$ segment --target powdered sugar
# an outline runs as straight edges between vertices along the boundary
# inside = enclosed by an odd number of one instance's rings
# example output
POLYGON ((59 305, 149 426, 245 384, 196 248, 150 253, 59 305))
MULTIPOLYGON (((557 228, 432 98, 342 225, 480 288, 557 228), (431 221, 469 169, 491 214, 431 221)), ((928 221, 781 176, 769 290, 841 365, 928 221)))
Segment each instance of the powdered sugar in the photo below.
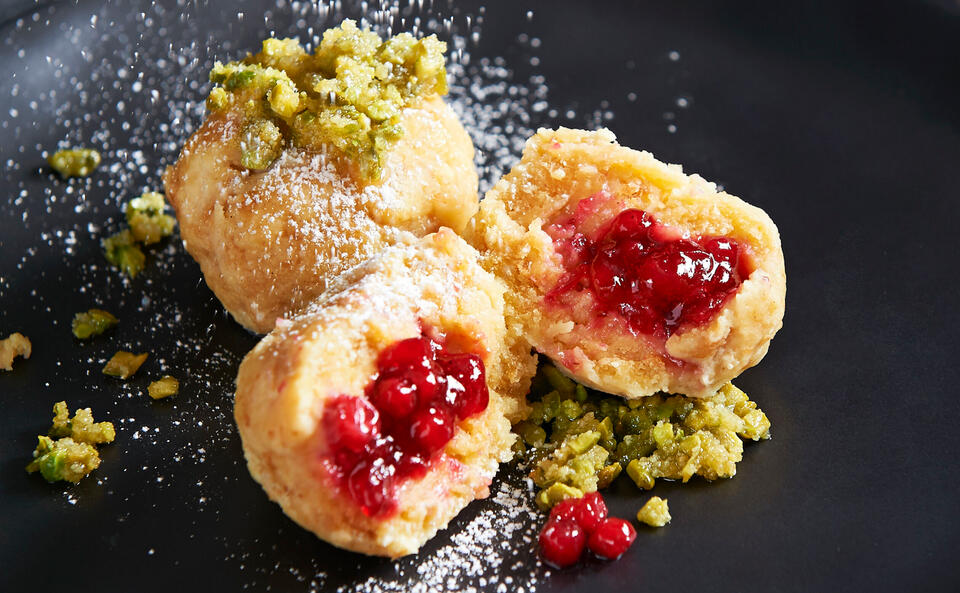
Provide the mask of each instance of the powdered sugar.
MULTIPOLYGON (((117 19, 119 1, 95 6, 67 4, 41 7, 5 29, 0 95, 6 102, 0 116, 0 158, 6 190, 1 196, 0 328, 22 329, 39 347, 71 340, 68 325, 74 311, 98 305, 119 315, 121 324, 113 333, 88 343, 72 343, 64 365, 83 370, 67 372, 58 363, 48 369, 32 397, 51 400, 70 390, 70 406, 89 406, 117 424, 117 442, 104 450, 104 464, 94 475, 121 522, 142 510, 144 488, 173 492, 171 484, 191 483, 189 500, 154 501, 152 505, 184 512, 187 531, 207 514, 220 514, 231 487, 249 480, 237 447, 232 415, 233 377, 240 360, 256 339, 238 331, 203 284, 197 267, 175 240, 149 249, 145 273, 132 282, 104 262, 99 241, 123 226, 120 204, 146 190, 160 190, 162 173, 203 119, 207 72, 215 59, 237 59, 270 34, 291 35, 315 46, 323 30, 346 17, 362 17, 382 34, 406 30, 421 34, 435 32, 449 43, 450 103, 474 140, 481 193, 517 161, 526 137, 559 114, 549 106, 547 81, 536 72, 540 42, 521 33, 514 45, 535 70, 518 80, 513 65, 503 57, 475 55, 487 23, 484 11, 468 15, 448 1, 325 3, 280 1, 265 11, 240 1, 236 14, 224 13, 224 4, 180 0, 176 3, 123 2, 123 18, 117 19), (103 152, 103 165, 89 178, 61 180, 44 167, 43 157, 58 147, 91 146, 103 152), (103 362, 119 349, 153 353, 134 380, 123 384, 100 375, 103 362), (181 379, 181 393, 167 401, 151 403, 144 393, 147 381, 167 372, 181 379), (217 468, 231 466, 232 475, 206 475, 214 460, 217 468), (19 328, 19 324, 42 318, 45 324, 19 328), (30 83, 38 79, 49 83, 43 90, 30 83)), ((339 590, 385 591, 504 590, 532 592, 547 574, 535 557, 536 514, 524 481, 508 470, 494 486, 491 499, 474 503, 420 554, 395 563, 390 577, 361 571, 339 590)), ((331 581, 321 558, 293 565, 271 554, 272 541, 216 541, 228 566, 250 573, 251 589, 259 575, 287 572, 307 590, 319 590, 331 581)), ((327 224, 322 217, 303 216, 299 233, 321 235, 327 224)), ((328 175, 322 162, 310 162, 303 174, 328 175)), ((84 496, 70 493, 63 504, 83 510, 84 496)), ((158 558, 170 552, 161 546, 150 547, 158 558)), ((613 115, 601 108, 598 122, 613 115)), ((15 397, 10 405, 27 405, 15 397)))
POLYGON ((415 559, 398 561, 402 571, 393 580, 380 577, 368 578, 349 585, 338 587, 337 591, 343 593, 350 591, 375 593, 400 592, 422 593, 446 591, 474 592, 483 590, 488 591, 533 592, 549 572, 537 557, 535 547, 539 512, 529 504, 533 490, 527 482, 515 478, 499 481, 490 500, 483 502, 481 510, 464 524, 453 527, 449 542, 435 549, 420 553, 415 559))

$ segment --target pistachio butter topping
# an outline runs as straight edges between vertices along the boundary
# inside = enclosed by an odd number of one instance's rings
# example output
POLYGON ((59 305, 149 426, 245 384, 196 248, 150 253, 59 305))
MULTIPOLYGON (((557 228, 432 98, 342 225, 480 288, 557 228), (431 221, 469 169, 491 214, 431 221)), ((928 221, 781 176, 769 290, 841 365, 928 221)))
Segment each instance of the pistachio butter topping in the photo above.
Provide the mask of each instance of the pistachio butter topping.
POLYGON ((245 123, 241 136, 241 163, 249 169, 260 170, 269 167, 287 145, 313 150, 333 149, 355 162, 363 179, 374 181, 381 177, 385 153, 403 133, 400 117, 401 111, 419 97, 447 94, 444 54, 447 46, 433 35, 418 40, 406 32, 383 41, 374 31, 359 29, 353 20, 345 20, 340 26, 326 31, 316 52, 310 55, 295 39, 268 39, 263 42, 261 51, 240 61, 215 64, 209 79, 216 84, 206 103, 212 111, 236 107, 244 112, 245 123))

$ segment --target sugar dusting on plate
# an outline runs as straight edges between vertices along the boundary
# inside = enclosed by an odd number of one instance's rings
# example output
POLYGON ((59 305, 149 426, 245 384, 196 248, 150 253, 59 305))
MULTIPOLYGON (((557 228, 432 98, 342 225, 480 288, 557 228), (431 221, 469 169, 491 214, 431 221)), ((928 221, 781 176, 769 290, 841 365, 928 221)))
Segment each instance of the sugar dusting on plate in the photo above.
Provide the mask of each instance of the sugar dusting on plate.
MULTIPOLYGON (((142 507, 146 488, 163 493, 172 484, 191 483, 192 497, 186 501, 150 497, 153 505, 170 504, 194 524, 213 512, 219 521, 232 484, 248 479, 242 458, 236 456, 236 431, 232 418, 232 376, 254 337, 237 332, 214 297, 203 286, 198 269, 176 240, 150 249, 145 273, 132 282, 110 267, 101 256, 100 240, 123 227, 122 203, 146 190, 161 190, 161 174, 176 158, 183 143, 202 121, 212 61, 237 59, 269 35, 296 36, 313 48, 326 28, 355 17, 385 36, 401 31, 437 35, 448 42, 449 101, 475 142, 481 194, 518 160, 525 140, 539 125, 601 126, 614 118, 606 103, 589 112, 549 105, 547 79, 537 72, 541 40, 521 32, 510 47, 518 61, 479 53, 485 27, 494 27, 482 6, 476 14, 464 13, 452 1, 430 0, 322 3, 281 0, 264 12, 244 9, 231 16, 222 14, 223 4, 179 0, 175 6, 131 1, 123 19, 114 21, 115 2, 96 8, 71 5, 42 6, 8 26, 3 49, 10 59, 0 86, 7 107, 0 115, 0 154, 7 191, 0 198, 0 215, 6 224, 14 219, 26 244, 1 237, 0 300, 11 303, 24 295, 13 293, 10 279, 16 274, 18 287, 30 284, 29 298, 0 310, 0 325, 10 325, 18 312, 50 317, 49 336, 67 333, 73 312, 51 306, 66 290, 82 309, 97 305, 118 314, 122 323, 108 338, 75 345, 75 362, 87 371, 79 378, 55 368, 34 396, 48 398, 68 388, 79 394, 70 404, 88 406, 116 423, 117 443, 104 450, 104 465, 92 478, 111 500, 120 524, 142 507), (59 148, 85 145, 102 151, 103 163, 92 177, 62 180, 43 165, 43 157, 59 148), (100 366, 116 349, 153 352, 138 381, 122 383, 100 376, 100 366), (155 405, 144 395, 147 379, 170 373, 181 379, 181 394, 155 405), (25 80, 37 75, 60 83, 29 96, 25 80), (206 462, 213 457, 233 469, 233 475, 209 475, 206 462), (144 487, 129 491, 130 476, 111 480, 111 471, 134 472, 144 487), (42 51, 20 42, 28 33, 49 39, 42 51), (24 145, 22 137, 39 130, 50 143, 24 145), (144 460, 122 470, 110 461, 128 457, 144 460), (43 217, 29 215, 33 211, 42 203, 43 217)), ((364 559, 334 576, 319 557, 295 565, 278 555, 275 542, 220 540, 222 561, 249 576, 248 589, 259 590, 262 578, 286 571, 305 590, 326 590, 334 580, 342 591, 534 591, 549 573, 539 562, 535 551, 539 513, 532 504, 531 489, 519 471, 506 468, 492 486, 490 498, 473 503, 419 554, 394 562, 364 559)), ((63 503, 82 511, 84 497, 68 490, 63 503)), ((155 545, 143 553, 160 558, 172 552, 155 545)))

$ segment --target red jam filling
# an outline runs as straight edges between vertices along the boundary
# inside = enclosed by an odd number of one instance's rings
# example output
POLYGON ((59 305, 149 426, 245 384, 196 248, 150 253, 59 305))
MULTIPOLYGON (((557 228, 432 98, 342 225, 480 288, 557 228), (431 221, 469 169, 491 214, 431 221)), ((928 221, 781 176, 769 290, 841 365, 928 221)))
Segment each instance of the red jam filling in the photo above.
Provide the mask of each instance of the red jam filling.
POLYGON ((335 473, 341 480, 347 492, 367 517, 387 516, 397 509, 397 489, 404 480, 422 478, 435 457, 453 437, 457 422, 485 410, 489 400, 483 360, 475 354, 449 352, 445 345, 425 336, 398 341, 380 353, 377 363, 377 374, 366 389, 366 397, 340 395, 328 401, 324 410, 323 423, 335 473))
POLYGON ((569 499, 561 502, 554 506, 546 523, 539 536, 540 555, 551 565, 561 568, 573 565, 578 562, 586 548, 602 559, 616 559, 628 550, 636 538, 636 532, 630 522, 623 519, 608 516, 607 508, 601 495, 597 492, 592 492, 579 499, 569 499))
POLYGON ((684 238, 678 229, 659 223, 649 213, 636 209, 629 209, 621 212, 591 238, 577 231, 577 216, 548 228, 569 272, 546 297, 551 302, 562 302, 564 296, 570 292, 591 291, 601 315, 618 314, 625 318, 632 333, 650 335, 665 339, 682 326, 697 326, 708 322, 735 292, 750 272, 747 253, 740 243, 730 238, 710 236, 684 238))

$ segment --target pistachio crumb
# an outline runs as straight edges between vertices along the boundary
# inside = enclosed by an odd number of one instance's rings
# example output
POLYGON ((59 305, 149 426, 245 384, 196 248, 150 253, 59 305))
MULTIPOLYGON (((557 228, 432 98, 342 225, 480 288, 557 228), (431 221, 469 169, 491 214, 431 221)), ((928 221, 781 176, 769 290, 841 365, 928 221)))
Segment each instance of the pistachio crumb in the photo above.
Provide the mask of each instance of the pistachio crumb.
POLYGON ((101 464, 99 454, 95 447, 86 443, 78 443, 69 437, 60 438, 55 441, 49 437, 40 435, 38 439, 38 444, 33 453, 34 459, 26 468, 28 473, 33 473, 39 471, 46 481, 53 482, 62 480, 77 483, 101 464))
POLYGON ((656 496, 652 496, 637 513, 637 520, 652 527, 662 527, 671 521, 668 504, 667 500, 656 496))
POLYGON ((120 378, 126 379, 135 374, 143 363, 148 358, 148 353, 136 354, 124 351, 117 351, 102 369, 103 374, 120 378))
POLYGON ((143 270, 146 258, 140 245, 151 245, 172 234, 176 223, 175 218, 165 213, 166 203, 163 194, 156 192, 146 192, 130 200, 125 207, 125 215, 129 227, 103 240, 103 246, 106 259, 112 264, 133 279, 143 270))
POLYGON ((101 155, 97 150, 88 148, 76 148, 61 150, 56 152, 47 157, 48 164, 63 178, 76 177, 85 177, 91 174, 101 162, 101 155))
POLYGON ((39 472, 49 483, 61 480, 77 483, 100 465, 100 457, 95 445, 112 442, 115 438, 115 428, 111 422, 95 422, 90 408, 78 409, 73 418, 69 418, 69 410, 65 401, 54 403, 54 416, 52 425, 47 435, 38 435, 38 444, 33 453, 33 461, 25 467, 28 473, 39 472))
POLYGON ((72 332, 75 337, 82 340, 88 339, 94 336, 99 335, 118 324, 119 320, 112 314, 104 310, 93 308, 84 312, 76 313, 72 322, 72 332))
POLYGON ((177 379, 171 376, 167 375, 158 380, 151 382, 148 387, 148 396, 155 400, 165 398, 177 394, 179 390, 179 383, 177 379))
POLYGON ((125 215, 132 234, 135 239, 145 245, 149 245, 158 242, 163 238, 172 235, 176 220, 171 216, 164 213, 166 204, 163 194, 158 192, 146 192, 138 197, 130 200, 125 207, 125 215))
POLYGON ((241 162, 243 166, 253 170, 262 170, 268 168, 280 155, 283 149, 284 141, 282 134, 277 125, 267 119, 258 119, 247 125, 242 133, 240 145, 241 151, 241 162))
POLYGON ((136 277, 143 269, 145 262, 145 255, 137 243, 133 234, 128 228, 103 240, 103 246, 106 259, 113 265, 132 278, 136 277))

